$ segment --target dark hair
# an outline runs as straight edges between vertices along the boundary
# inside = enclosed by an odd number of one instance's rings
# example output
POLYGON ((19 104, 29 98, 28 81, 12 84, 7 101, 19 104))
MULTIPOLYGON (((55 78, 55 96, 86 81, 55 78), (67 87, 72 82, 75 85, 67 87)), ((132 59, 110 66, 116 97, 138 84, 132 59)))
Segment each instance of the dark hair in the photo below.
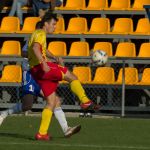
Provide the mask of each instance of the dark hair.
POLYGON ((53 11, 49 11, 47 12, 46 12, 41 21, 41 27, 43 27, 45 22, 48 22, 53 19, 56 21, 58 21, 57 15, 52 12, 53 11))
POLYGON ((39 21, 36 23, 36 27, 35 28, 37 29, 41 29, 42 27, 42 23, 43 22, 39 21))

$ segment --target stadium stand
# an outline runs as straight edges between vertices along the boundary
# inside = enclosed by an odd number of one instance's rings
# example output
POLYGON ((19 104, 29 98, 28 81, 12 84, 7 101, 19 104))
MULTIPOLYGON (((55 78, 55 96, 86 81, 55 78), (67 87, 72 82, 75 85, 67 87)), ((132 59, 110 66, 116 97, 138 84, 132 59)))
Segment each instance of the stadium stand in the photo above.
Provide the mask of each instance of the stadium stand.
POLYGON ((150 43, 142 43, 140 47, 140 48, 139 52, 138 57, 150 57, 150 43))

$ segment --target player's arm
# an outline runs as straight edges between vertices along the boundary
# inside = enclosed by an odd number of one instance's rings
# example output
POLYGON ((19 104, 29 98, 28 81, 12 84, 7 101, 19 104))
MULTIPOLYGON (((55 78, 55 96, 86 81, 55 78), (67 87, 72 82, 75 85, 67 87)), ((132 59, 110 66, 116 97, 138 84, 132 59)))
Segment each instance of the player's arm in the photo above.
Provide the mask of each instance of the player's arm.
POLYGON ((50 70, 50 69, 46 62, 46 61, 43 57, 40 49, 41 45, 38 43, 34 43, 33 46, 33 50, 35 55, 39 61, 42 65, 44 73, 45 72, 51 71, 50 70))

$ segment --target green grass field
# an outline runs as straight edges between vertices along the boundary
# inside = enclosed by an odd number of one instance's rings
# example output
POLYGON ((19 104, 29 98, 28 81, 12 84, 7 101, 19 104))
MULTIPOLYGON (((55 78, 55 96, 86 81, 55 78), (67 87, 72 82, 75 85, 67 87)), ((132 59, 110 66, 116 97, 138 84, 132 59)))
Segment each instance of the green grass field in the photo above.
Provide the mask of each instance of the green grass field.
POLYGON ((71 125, 81 124, 82 126, 81 132, 67 139, 63 137, 63 134, 58 123, 54 118, 51 127, 49 131, 54 138, 50 141, 46 142, 46 141, 34 141, 34 135, 37 131, 39 126, 40 121, 40 117, 35 117, 27 116, 29 117, 21 116, 14 116, 12 117, 8 117, 4 122, 0 128, 0 150, 150 150, 150 119, 107 119, 85 118, 67 118, 70 126, 71 125))

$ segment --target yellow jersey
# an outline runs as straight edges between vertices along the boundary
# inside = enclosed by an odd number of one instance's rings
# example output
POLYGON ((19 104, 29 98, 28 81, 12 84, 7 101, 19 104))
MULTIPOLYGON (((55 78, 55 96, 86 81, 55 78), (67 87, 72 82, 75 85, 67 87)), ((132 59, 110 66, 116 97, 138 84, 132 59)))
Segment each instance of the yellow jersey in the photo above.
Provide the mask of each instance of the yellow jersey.
POLYGON ((46 41, 46 32, 44 30, 40 29, 39 30, 35 30, 32 34, 29 40, 28 45, 28 59, 30 67, 31 68, 32 68, 37 65, 40 64, 40 63, 35 54, 34 53, 33 48, 33 44, 35 43, 39 43, 41 46, 41 51, 43 58, 47 59, 46 58, 46 44, 47 46, 46 41))

